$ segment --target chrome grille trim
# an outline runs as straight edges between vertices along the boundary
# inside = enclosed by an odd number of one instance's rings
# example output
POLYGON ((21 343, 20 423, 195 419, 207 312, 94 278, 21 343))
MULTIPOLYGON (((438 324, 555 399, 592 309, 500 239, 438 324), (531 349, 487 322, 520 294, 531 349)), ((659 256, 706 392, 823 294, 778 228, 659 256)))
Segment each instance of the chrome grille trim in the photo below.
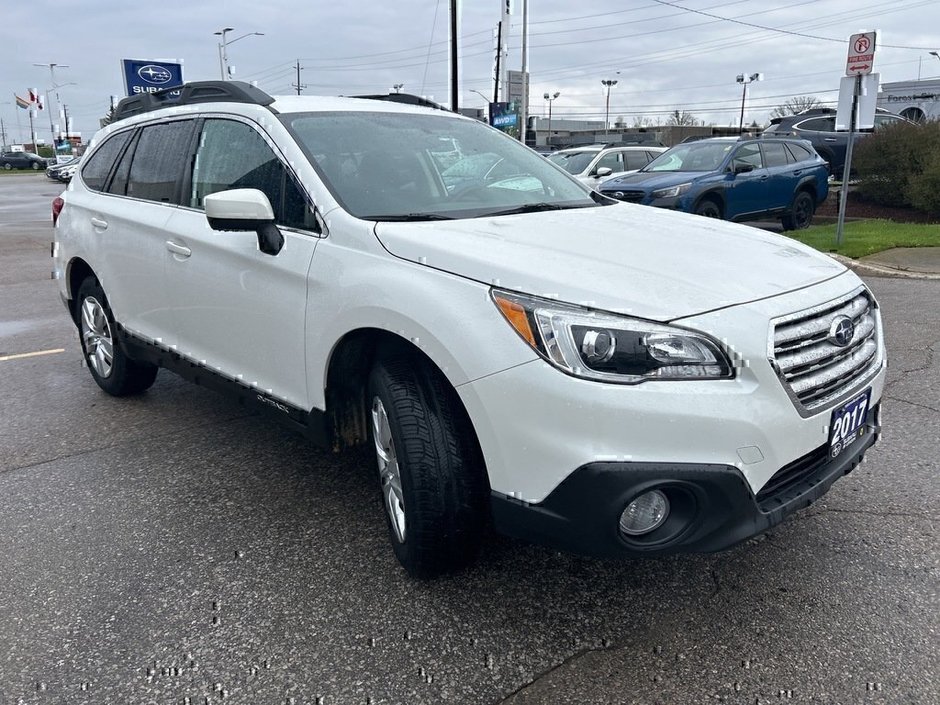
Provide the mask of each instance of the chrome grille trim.
POLYGON ((863 285, 846 296, 815 307, 777 318, 772 321, 768 344, 768 356, 771 364, 800 414, 806 418, 818 409, 852 393, 872 379, 882 367, 884 359, 881 327, 876 301, 863 285), (834 318, 845 315, 855 323, 855 335, 848 346, 842 347, 828 341, 829 331, 834 318))

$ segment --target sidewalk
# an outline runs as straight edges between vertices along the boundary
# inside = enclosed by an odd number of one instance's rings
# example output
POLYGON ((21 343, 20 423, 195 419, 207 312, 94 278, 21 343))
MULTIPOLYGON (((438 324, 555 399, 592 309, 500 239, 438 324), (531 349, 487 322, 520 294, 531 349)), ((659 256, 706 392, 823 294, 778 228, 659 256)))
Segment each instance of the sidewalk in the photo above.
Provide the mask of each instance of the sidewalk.
POLYGON ((921 248, 896 248, 888 250, 855 260, 838 255, 830 255, 850 268, 861 274, 866 274, 870 276, 879 276, 924 279, 940 279, 940 247, 925 247, 921 248))

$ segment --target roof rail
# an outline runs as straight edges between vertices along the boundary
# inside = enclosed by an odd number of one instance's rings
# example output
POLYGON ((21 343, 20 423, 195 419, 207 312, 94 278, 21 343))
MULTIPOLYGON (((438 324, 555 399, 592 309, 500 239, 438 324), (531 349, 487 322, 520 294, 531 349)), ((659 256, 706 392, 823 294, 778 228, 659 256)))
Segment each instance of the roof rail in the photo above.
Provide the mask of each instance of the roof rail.
POLYGON ((268 106, 274 102, 274 98, 255 86, 241 81, 199 81, 150 93, 144 93, 122 99, 115 108, 112 122, 136 115, 167 107, 216 102, 224 102, 247 103, 268 106))
POLYGON ((391 93, 382 95, 366 95, 348 96, 354 98, 386 101, 432 108, 446 111, 450 111, 443 106, 437 103, 416 95, 404 93, 391 93))

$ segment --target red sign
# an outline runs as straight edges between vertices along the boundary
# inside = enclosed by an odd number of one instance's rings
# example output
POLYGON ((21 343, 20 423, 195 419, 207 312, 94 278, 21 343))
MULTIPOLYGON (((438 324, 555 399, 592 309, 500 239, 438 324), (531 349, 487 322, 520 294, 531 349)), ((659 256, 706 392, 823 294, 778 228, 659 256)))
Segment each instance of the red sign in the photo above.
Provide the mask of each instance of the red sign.
POLYGON ((850 37, 846 67, 846 76, 865 75, 872 73, 876 44, 876 32, 854 34, 850 37))

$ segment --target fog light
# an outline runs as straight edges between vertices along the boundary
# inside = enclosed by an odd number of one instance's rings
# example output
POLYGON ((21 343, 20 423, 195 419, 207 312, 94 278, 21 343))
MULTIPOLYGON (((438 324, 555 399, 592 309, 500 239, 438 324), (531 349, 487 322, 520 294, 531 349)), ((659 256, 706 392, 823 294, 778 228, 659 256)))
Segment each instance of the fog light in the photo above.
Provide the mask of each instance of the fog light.
POLYGON ((669 514, 669 501, 665 494, 658 490, 652 490, 641 495, 632 501, 623 512, 619 522, 620 530, 625 534, 631 536, 638 536, 651 532, 663 524, 669 514))

